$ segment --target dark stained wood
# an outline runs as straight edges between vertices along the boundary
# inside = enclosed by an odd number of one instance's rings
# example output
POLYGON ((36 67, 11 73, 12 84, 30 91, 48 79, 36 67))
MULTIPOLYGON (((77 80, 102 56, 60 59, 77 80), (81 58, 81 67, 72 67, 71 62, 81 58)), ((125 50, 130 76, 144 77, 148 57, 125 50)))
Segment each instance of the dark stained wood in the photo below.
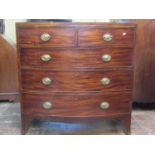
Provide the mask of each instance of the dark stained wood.
POLYGON ((90 28, 92 29, 85 29, 87 28, 79 30, 79 41, 78 45, 81 46, 99 46, 104 45, 102 44, 109 45, 116 44, 125 46, 125 45, 133 47, 134 45, 134 38, 135 36, 134 29, 116 29, 96 29, 90 28), (112 41, 104 41, 103 36, 103 35, 107 33, 108 33, 112 35, 113 37, 112 41), (123 35, 123 33, 126 33, 126 35, 123 35))
POLYGON ((125 134, 130 134, 131 132, 131 113, 127 114, 122 116, 124 117, 120 117, 120 120, 123 126, 123 131, 124 129, 125 134))
POLYGON ((130 93, 118 93, 114 94, 108 94, 104 95, 100 94, 101 95, 95 94, 90 94, 84 95, 86 94, 76 95, 77 94, 72 95, 68 94, 69 95, 46 95, 22 94, 23 103, 24 111, 25 114, 41 114, 45 116, 55 116, 59 115, 61 117, 65 116, 66 117, 72 117, 97 116, 101 116, 110 115, 112 112, 114 115, 124 113, 129 113, 131 105, 132 104, 128 104, 131 100, 132 94, 130 93), (51 109, 47 110, 46 110, 42 107, 42 103, 46 101, 50 101, 53 105, 51 109), (102 101, 106 101, 110 103, 110 108, 108 109, 104 109, 104 110, 100 108, 100 105, 102 101))
POLYGON ((32 117, 31 116, 22 114, 21 117, 22 120, 21 125, 21 133, 24 134, 25 134, 28 129, 30 124, 32 121, 32 117))
POLYGON ((33 23, 29 22, 27 23, 19 23, 16 25, 17 29, 17 38, 19 62, 20 93, 22 124, 22 134, 25 134, 30 120, 34 118, 42 119, 57 118, 87 118, 89 117, 93 119, 97 117, 104 118, 116 118, 121 120, 125 127, 126 131, 130 132, 131 112, 133 77, 133 63, 132 65, 133 50, 135 39, 135 24, 130 24, 96 23, 54 23, 50 22, 46 23, 33 23), (40 42, 40 35, 46 32, 52 34, 54 41, 51 40, 45 43, 40 42), (103 41, 102 35, 107 32, 113 34, 113 40, 107 43, 103 41), (43 109, 42 103, 46 101, 51 101, 53 105, 53 109, 47 110, 43 109), (49 62, 42 62, 40 58, 42 54, 49 54, 53 57, 49 62), (51 85, 47 86, 43 85, 41 81, 45 77, 50 77, 53 81, 51 85), (101 60, 102 54, 109 54, 112 56, 112 60, 106 63, 101 60), (100 102, 105 101, 110 103, 109 109, 103 111, 100 107, 100 102), (107 77, 111 79, 111 83, 108 85, 102 85, 100 80, 104 77, 107 77), (122 33, 126 33, 126 35, 122 35, 122 33))
POLYGON ((155 77, 155 19, 132 19, 125 21, 127 22, 132 23, 130 22, 137 24, 136 35, 136 43, 134 55, 134 63, 135 67, 134 72, 135 72, 134 81, 134 88, 133 99, 135 102, 142 103, 146 103, 146 104, 155 102, 155 77))
POLYGON ((17 55, 16 49, 9 40, 2 35, 0 35, 0 100, 6 100, 15 101, 13 100, 17 99, 18 91, 18 83, 17 72, 18 74, 17 67, 17 55))
POLYGON ((136 35, 137 34, 136 40, 136 44, 134 58, 135 70, 134 91, 134 95, 133 97, 135 102, 137 102, 150 103, 155 102, 155 59, 155 20, 153 19, 134 19, 128 21, 131 22, 138 24, 137 25, 136 35))
POLYGON ((115 23, 115 24, 107 22, 103 23, 105 22, 97 22, 99 23, 95 22, 36 22, 38 23, 30 22, 23 22, 19 23, 16 23, 17 30, 19 28, 36 28, 40 27, 45 28, 51 27, 54 28, 52 27, 61 28, 79 28, 77 29, 82 28, 135 28, 136 24, 132 23, 115 23))
POLYGON ((60 92, 71 91, 69 92, 76 91, 104 91, 120 91, 131 90, 133 86, 132 83, 133 79, 132 70, 116 69, 118 70, 115 69, 111 70, 106 70, 101 72, 89 71, 79 71, 81 72, 75 71, 65 71, 67 72, 61 71, 49 71, 29 70, 21 70, 22 84, 22 89, 25 90, 29 90, 48 91, 53 91, 57 92, 62 91, 60 92), (48 77, 52 79, 52 83, 50 85, 46 85, 42 84, 42 80, 44 77, 48 77), (106 77, 110 78, 111 82, 111 83, 107 85, 103 85, 101 82, 102 77, 106 77))
POLYGON ((44 67, 48 67, 58 69, 65 70, 65 68, 92 68, 114 67, 127 66, 132 66, 132 58, 133 52, 132 54, 132 49, 115 48, 111 48, 91 49, 43 49, 26 49, 22 48, 20 53, 21 57, 20 56, 21 65, 24 66, 29 66, 44 67), (110 62, 104 62, 101 58, 103 54, 107 54, 111 55, 112 59, 110 62), (49 54, 52 58, 51 60, 47 62, 43 62, 40 57, 45 54, 49 54))
POLYGON ((18 42, 22 44, 50 44, 52 46, 57 46, 55 47, 64 46, 74 46, 75 42, 75 33, 76 33, 74 29, 54 28, 37 28, 33 29, 31 28, 27 29, 25 28, 23 29, 19 29, 18 35, 19 39, 18 42), (49 41, 45 42, 40 39, 41 35, 45 33, 47 33, 51 35, 51 39, 49 41))

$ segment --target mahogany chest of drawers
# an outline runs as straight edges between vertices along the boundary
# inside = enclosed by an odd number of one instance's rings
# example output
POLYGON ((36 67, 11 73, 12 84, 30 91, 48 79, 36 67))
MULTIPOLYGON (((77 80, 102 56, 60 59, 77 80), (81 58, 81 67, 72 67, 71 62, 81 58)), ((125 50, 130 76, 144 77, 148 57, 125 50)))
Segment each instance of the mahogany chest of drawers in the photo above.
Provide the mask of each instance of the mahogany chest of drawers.
POLYGON ((131 111, 132 98, 133 76, 133 65, 132 61, 134 44, 135 44, 135 24, 111 23, 62 23, 42 22, 38 23, 28 22, 26 23, 17 23, 16 27, 17 31, 17 41, 19 61, 20 96, 22 123, 22 133, 25 134, 27 130, 29 122, 33 119, 66 118, 80 119, 83 118, 114 118, 119 120, 122 122, 125 133, 130 133, 131 111))

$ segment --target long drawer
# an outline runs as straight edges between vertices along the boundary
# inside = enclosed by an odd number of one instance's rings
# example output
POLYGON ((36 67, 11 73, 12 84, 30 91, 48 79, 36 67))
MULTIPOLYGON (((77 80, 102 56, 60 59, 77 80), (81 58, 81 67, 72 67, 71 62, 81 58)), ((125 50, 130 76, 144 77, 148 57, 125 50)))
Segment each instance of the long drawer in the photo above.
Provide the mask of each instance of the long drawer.
POLYGON ((130 111, 131 107, 131 102, 132 94, 130 93, 125 93, 105 94, 86 94, 76 95, 72 94, 68 95, 51 95, 53 94, 48 95, 44 94, 40 95, 32 94, 24 94, 24 92, 21 96, 23 102, 22 105, 24 111, 23 112, 27 114, 32 114, 37 116, 37 114, 41 114, 45 116, 64 116, 68 117, 73 116, 77 117, 84 116, 104 116, 113 115, 121 113, 127 113, 130 111))
POLYGON ((132 50, 130 49, 116 48, 103 48, 101 49, 21 49, 21 53, 20 54, 21 56, 20 61, 22 66, 36 66, 56 68, 60 69, 65 68, 78 68, 76 67, 83 68, 97 68, 125 66, 131 66, 132 64, 132 50))
POLYGON ((52 91, 56 92, 67 91, 118 91, 131 90, 132 88, 132 78, 133 78, 132 74, 132 70, 128 69, 115 69, 100 71, 57 71, 29 69, 24 69, 22 70, 21 71, 21 77, 22 89, 26 90, 45 91, 52 91))

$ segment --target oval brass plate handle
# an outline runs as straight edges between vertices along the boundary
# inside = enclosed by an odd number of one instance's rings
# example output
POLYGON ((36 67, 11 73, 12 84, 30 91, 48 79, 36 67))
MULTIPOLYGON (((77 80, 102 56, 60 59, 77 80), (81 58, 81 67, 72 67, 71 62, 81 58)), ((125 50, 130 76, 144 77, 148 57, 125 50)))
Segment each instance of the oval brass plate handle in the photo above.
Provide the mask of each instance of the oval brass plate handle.
POLYGON ((104 85, 106 85, 110 84, 111 81, 110 78, 105 77, 101 79, 101 83, 104 85))
POLYGON ((108 109, 110 106, 111 105, 107 102, 105 101, 101 103, 100 106, 101 109, 108 109))
POLYGON ((43 54, 41 57, 41 60, 45 62, 47 62, 51 60, 52 59, 51 55, 47 54, 43 54))
POLYGON ((49 41, 51 39, 51 35, 47 33, 43 33, 40 37, 41 40, 45 42, 49 41))
POLYGON ((107 33, 103 35, 103 39, 106 41, 110 41, 114 38, 113 37, 110 33, 107 33))
POLYGON ((103 56, 101 57, 104 62, 108 62, 111 61, 112 58, 111 55, 107 54, 103 54, 105 55, 101 55, 103 56))
POLYGON ((51 109, 52 107, 52 103, 48 101, 45 101, 45 103, 44 101, 42 105, 44 109, 51 109))
POLYGON ((48 78, 50 77, 46 77, 42 79, 42 83, 45 85, 50 85, 52 83, 52 79, 48 78))

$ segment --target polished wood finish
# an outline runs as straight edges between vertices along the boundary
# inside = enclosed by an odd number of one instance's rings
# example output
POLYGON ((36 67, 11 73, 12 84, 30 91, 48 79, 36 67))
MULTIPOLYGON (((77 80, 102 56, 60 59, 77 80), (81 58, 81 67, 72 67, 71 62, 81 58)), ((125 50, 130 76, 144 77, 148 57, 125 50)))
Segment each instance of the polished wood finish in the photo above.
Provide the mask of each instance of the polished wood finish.
POLYGON ((109 48, 89 49, 27 49, 23 48, 20 53, 22 66, 32 66, 36 67, 39 66, 43 68, 44 67, 49 67, 53 69, 61 69, 70 68, 96 68, 109 67, 132 66, 132 49, 124 48, 109 48), (43 62, 40 57, 45 54, 49 54, 52 58, 51 60, 47 62, 43 62), (102 55, 107 54, 111 55, 111 61, 107 62, 102 61, 102 55))
POLYGON ((151 103, 155 103, 155 94, 154 96, 155 88, 155 42, 155 19, 129 19, 131 20, 122 21, 128 23, 133 23, 137 24, 136 35, 136 43, 134 55, 134 70, 135 74, 134 79, 134 88, 133 99, 135 103, 141 103, 137 105, 143 105, 151 103))
POLYGON ((4 36, 2 35, 0 35, 0 100, 6 100, 13 101, 17 99, 18 95, 18 81, 17 72, 18 74, 17 67, 17 54, 15 46, 4 36))
POLYGON ((33 118, 40 118, 44 119, 55 118, 74 118, 78 119, 85 118, 111 118, 120 119, 125 127, 124 130, 128 134, 130 130, 131 112, 133 77, 133 63, 132 65, 133 50, 135 39, 135 24, 124 24, 102 23, 54 23, 50 22, 44 23, 33 23, 29 22, 27 23, 18 23, 16 27, 17 29, 17 39, 19 62, 20 96, 22 120, 22 133, 25 134, 29 123, 33 118), (44 43, 39 37, 44 33, 48 33, 54 38, 44 43), (113 37, 112 40, 107 42, 103 40, 103 35, 106 33, 111 33, 113 37), (46 77, 50 78, 53 81, 48 85, 42 84, 42 79, 46 77), (112 59, 108 62, 103 61, 101 57, 105 54, 109 54, 112 59), (105 85, 100 82, 103 77, 110 78, 110 84, 105 85), (51 55, 51 59, 47 61, 42 61, 41 56, 45 54, 51 55), (105 101, 109 108, 102 109, 100 104, 105 101), (48 110, 43 105, 46 101, 48 110), (50 104, 52 107, 48 108, 50 104))
POLYGON ((105 45, 113 45, 117 44, 118 45, 129 46, 133 47, 134 43, 134 30, 130 29, 112 29, 90 29, 92 28, 86 29, 86 28, 79 31, 79 43, 78 41, 79 46, 100 46, 104 44, 105 45), (112 34, 113 38, 112 41, 110 41, 108 42, 103 39, 103 34, 107 34, 105 33, 112 34), (126 35, 123 35, 124 34, 126 35))
POLYGON ((30 29, 19 29, 19 43, 22 44, 49 44, 51 46, 57 46, 55 47, 64 46, 74 46, 75 42, 75 34, 76 36, 74 29, 54 28, 38 28, 32 29, 34 28, 30 29), (40 37, 41 37, 42 33, 43 34, 45 33, 49 33, 47 34, 51 35, 51 39, 47 42, 42 41, 40 37))
POLYGON ((122 113, 129 113, 130 111, 130 107, 131 105, 127 103, 131 102, 132 94, 130 93, 123 93, 105 94, 101 93, 93 94, 94 93, 86 94, 71 94, 61 95, 57 94, 51 95, 45 94, 47 95, 37 94, 24 94, 23 92, 22 96, 24 109, 24 113, 26 114, 30 114, 30 115, 35 113, 37 115, 42 114, 46 116, 58 116, 58 115, 62 117, 78 117, 101 116, 108 116, 112 114, 115 115, 122 113), (49 101, 53 104, 51 109, 45 110, 42 106, 43 102, 46 102, 44 101, 49 101), (102 102, 105 101, 109 102, 110 106, 108 109, 101 109, 100 106, 101 102, 102 102))
POLYGON ((50 28, 48 27, 56 28, 54 27, 59 28, 78 28, 76 29, 83 28, 107 28, 105 29, 114 28, 118 28, 116 29, 124 28, 122 29, 126 28, 129 29, 127 28, 135 29, 136 24, 117 23, 113 24, 113 23, 106 22, 108 23, 97 22, 99 23, 93 22, 71 22, 73 23, 65 22, 61 22, 63 23, 57 22, 36 22, 38 23, 30 22, 20 22, 22 23, 18 23, 15 25, 19 28, 17 29, 32 28, 50 28))
POLYGON ((104 91, 121 91, 132 90, 133 84, 132 82, 133 80, 132 70, 122 69, 110 69, 103 71, 75 71, 65 71, 67 72, 61 71, 48 71, 42 70, 44 71, 28 69, 30 70, 21 70, 21 79, 22 87, 20 87, 24 90, 45 91, 57 92, 61 91, 65 91, 70 92, 75 91, 79 92, 80 91, 84 92, 87 91, 99 91, 97 92, 104 91), (49 85, 45 85, 41 82, 44 77, 48 77, 52 79, 52 83, 49 85), (101 83, 101 79, 105 77, 109 77, 111 81, 109 85, 104 85, 101 83))
POLYGON ((155 20, 153 19, 139 19, 135 20, 131 20, 130 22, 133 22, 137 24, 137 32, 136 30, 137 35, 135 51, 135 59, 134 57, 135 65, 135 74, 134 93, 134 100, 135 102, 150 103, 154 103, 155 101, 155 56, 155 20))

